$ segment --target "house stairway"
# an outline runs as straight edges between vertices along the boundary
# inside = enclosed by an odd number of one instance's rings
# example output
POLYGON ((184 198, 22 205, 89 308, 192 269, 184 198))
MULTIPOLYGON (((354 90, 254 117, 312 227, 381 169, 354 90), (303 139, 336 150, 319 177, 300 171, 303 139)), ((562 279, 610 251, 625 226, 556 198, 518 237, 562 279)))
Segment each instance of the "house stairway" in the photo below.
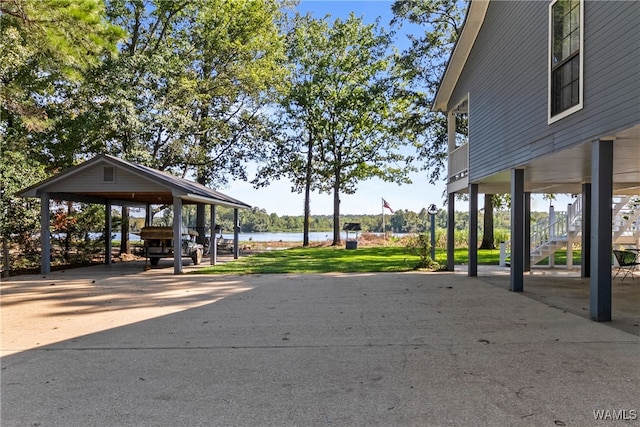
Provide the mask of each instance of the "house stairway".
MULTIPOLYGON (((531 265, 535 265, 548 258, 549 266, 554 266, 554 259, 551 255, 562 249, 567 249, 567 267, 572 268, 572 255, 573 245, 580 240, 582 232, 582 199, 579 195, 573 203, 568 205, 567 211, 556 211, 551 207, 547 218, 541 220, 531 226, 530 241, 530 259, 531 265)), ((614 196, 612 200, 612 239, 614 247, 619 246, 638 246, 640 239, 640 196, 614 196)), ((507 254, 511 242, 505 242, 501 247, 500 265, 508 265, 507 254)))

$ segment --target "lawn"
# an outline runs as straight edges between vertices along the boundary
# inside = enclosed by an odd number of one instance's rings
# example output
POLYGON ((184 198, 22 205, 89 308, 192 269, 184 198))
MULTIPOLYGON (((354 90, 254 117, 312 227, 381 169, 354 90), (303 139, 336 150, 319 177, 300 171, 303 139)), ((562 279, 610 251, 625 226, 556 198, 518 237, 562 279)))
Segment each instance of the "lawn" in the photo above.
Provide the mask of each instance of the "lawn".
MULTIPOLYGON (((419 261, 419 256, 410 254, 405 247, 390 246, 361 247, 355 250, 347 250, 342 247, 314 247, 306 248, 300 247, 259 253, 209 267, 203 267, 193 272, 196 274, 259 274, 282 273, 316 273, 339 272, 400 272, 414 270, 419 261)), ((488 264, 497 265, 499 260, 499 250, 478 250, 478 264, 488 264)), ((457 264, 467 263, 467 249, 455 249, 455 259, 457 264)), ((446 252, 442 250, 436 250, 436 261, 442 266, 446 264, 446 252)))

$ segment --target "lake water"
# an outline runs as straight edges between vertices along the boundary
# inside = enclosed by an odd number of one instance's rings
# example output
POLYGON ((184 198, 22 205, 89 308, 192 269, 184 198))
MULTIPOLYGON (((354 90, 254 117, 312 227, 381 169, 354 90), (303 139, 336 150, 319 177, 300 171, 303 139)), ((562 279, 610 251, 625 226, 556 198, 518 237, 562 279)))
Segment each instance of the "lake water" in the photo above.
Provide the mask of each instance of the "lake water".
MULTIPOLYGON (((265 232, 263 233, 239 233, 239 241, 245 241, 268 242, 270 241, 297 242, 303 242, 303 232, 265 232)), ((309 232, 309 242, 321 242, 333 239, 333 234, 330 230, 326 232, 309 232)), ((131 242, 141 241, 139 234, 130 233, 129 238, 131 242)), ((120 240, 121 236, 119 232, 112 232, 113 240, 120 240)), ((223 237, 229 239, 233 239, 233 233, 223 233, 223 237)), ((92 238, 98 238, 101 233, 90 233, 92 238)), ((341 236, 342 241, 346 239, 346 232, 342 231, 341 236)), ((351 232, 349 237, 354 237, 354 233, 351 232)))
MULTIPOLYGON (((265 233, 239 233, 239 241, 248 241, 265 242, 272 241, 295 242, 302 242, 303 238, 303 232, 269 232, 265 233)), ((331 230, 326 232, 309 232, 309 242, 321 242, 333 239, 333 233, 331 230)), ((341 231, 340 235, 342 240, 346 240, 347 236, 345 231, 341 231)), ((405 236, 405 233, 390 233, 395 236, 400 237, 405 236)), ((224 238, 233 238, 233 234, 224 233, 224 238)), ((349 236, 351 238, 355 237, 355 233, 350 231, 349 236)), ((369 234, 374 234, 382 236, 382 233, 366 233, 369 234)))
MULTIPOLYGON (((302 242, 303 238, 303 233, 289 232, 266 232, 262 233, 239 233, 239 241, 248 241, 265 242, 272 241, 295 242, 302 242)), ((309 240, 312 242, 318 242, 328 240, 332 238, 332 232, 309 232, 309 240)), ((141 241, 141 239, 139 234, 130 233, 129 238, 131 242, 141 241)), ((118 232, 112 232, 112 239, 117 241, 121 240, 121 234, 118 232)), ((234 237, 232 233, 223 233, 223 238, 232 239, 234 237)), ((102 233, 90 233, 90 237, 95 239, 100 237, 102 233)), ((55 237, 62 237, 58 235, 55 237)), ((342 233, 344 238, 344 233, 342 233)))
MULTIPOLYGON (((265 242, 272 241, 295 242, 303 242, 303 233, 289 232, 267 232, 263 233, 239 233, 239 241, 248 241, 265 242)), ((312 242, 320 242, 332 239, 332 232, 309 232, 309 240, 312 242)), ((233 234, 227 235, 225 233, 224 238, 233 238, 233 234)))

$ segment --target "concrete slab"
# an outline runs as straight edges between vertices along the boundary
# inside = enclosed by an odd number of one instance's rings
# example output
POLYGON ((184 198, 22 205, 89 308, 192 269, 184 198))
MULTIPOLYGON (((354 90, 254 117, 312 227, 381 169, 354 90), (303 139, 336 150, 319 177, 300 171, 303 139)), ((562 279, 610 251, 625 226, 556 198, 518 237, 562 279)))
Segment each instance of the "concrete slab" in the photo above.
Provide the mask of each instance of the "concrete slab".
MULTIPOLYGON (((589 300, 590 284, 588 278, 581 278, 579 269, 569 269, 562 267, 551 268, 543 266, 534 266, 531 272, 524 274, 524 289, 522 295, 561 310, 565 310, 584 318, 590 319, 589 300)), ((629 276, 624 280, 619 275, 612 283, 612 321, 603 324, 635 335, 640 337, 640 280, 629 276)), ((509 273, 509 268, 493 266, 480 266, 478 279, 507 290, 510 288, 507 280, 509 273)), ((455 274, 466 275, 466 266, 459 266, 455 274)))
POLYGON ((5 426, 44 425, 146 426, 201 425, 268 426, 311 425, 385 426, 500 425, 617 425, 611 421, 597 421, 593 411, 605 418, 625 418, 620 425, 638 424, 640 397, 640 337, 505 290, 481 280, 451 273, 420 273, 231 276, 167 275, 165 269, 144 271, 133 263, 15 278, 2 283, 1 425, 5 426))

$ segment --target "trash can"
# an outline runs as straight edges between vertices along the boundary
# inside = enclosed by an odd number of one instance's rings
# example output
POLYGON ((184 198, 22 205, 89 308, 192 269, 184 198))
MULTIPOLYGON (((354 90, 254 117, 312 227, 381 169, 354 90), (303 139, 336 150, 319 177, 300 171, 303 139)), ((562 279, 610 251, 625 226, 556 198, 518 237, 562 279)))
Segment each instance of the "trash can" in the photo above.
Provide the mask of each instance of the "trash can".
POLYGON ((357 249, 357 245, 358 233, 361 230, 360 223, 346 223, 342 229, 346 231, 346 249, 357 249), (349 232, 355 232, 355 239, 349 237, 349 232))

